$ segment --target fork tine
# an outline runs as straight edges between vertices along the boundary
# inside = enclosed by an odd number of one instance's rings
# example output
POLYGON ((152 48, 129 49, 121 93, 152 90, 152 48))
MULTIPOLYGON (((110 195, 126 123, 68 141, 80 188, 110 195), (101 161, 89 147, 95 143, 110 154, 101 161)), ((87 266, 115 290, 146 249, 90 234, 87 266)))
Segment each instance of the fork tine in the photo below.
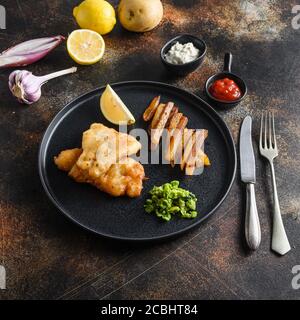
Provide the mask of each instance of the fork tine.
POLYGON ((272 123, 273 139, 275 149, 277 149, 277 143, 276 138, 275 125, 274 116, 274 112, 272 112, 272 123))
POLYGON ((268 148, 267 143, 267 131, 268 127, 267 122, 267 113, 268 112, 264 113, 264 148, 268 148))
POLYGON ((263 118, 264 114, 263 111, 261 115, 261 120, 260 133, 259 146, 261 150, 263 147, 262 142, 263 128, 263 118))
POLYGON ((272 116, 271 112, 268 112, 268 116, 269 128, 268 126, 269 132, 269 148, 273 148, 272 133, 273 132, 272 129, 272 116))

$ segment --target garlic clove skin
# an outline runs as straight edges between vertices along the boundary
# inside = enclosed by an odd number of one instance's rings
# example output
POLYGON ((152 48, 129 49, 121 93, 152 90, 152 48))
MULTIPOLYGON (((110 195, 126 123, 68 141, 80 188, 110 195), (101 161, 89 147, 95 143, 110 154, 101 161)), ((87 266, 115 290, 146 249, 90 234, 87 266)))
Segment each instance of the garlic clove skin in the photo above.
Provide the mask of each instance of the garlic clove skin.
POLYGON ((32 104, 40 99, 41 95, 41 85, 39 79, 30 72, 25 70, 16 70, 10 74, 9 79, 9 86, 10 90, 20 103, 28 104, 32 104))
POLYGON ((12 93, 17 99, 21 103, 28 104, 32 104, 40 99, 41 95, 41 88, 43 84, 52 79, 65 75, 76 72, 77 68, 72 66, 71 68, 59 71, 43 76, 35 76, 30 72, 26 70, 16 70, 12 72, 9 76, 9 80, 8 82, 9 88, 12 93))

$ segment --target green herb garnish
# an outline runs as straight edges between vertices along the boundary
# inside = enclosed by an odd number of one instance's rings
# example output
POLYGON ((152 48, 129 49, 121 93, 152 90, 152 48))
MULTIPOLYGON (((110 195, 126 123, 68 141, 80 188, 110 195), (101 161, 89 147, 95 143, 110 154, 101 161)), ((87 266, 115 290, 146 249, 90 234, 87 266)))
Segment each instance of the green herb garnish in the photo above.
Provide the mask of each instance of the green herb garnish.
POLYGON ((189 191, 179 187, 179 181, 172 181, 172 182, 163 184, 163 185, 158 187, 154 186, 152 190, 149 192, 151 197, 147 199, 144 208, 147 213, 153 213, 165 221, 169 221, 172 217, 176 215, 182 218, 193 218, 197 217, 196 205, 197 199, 195 195, 189 191))

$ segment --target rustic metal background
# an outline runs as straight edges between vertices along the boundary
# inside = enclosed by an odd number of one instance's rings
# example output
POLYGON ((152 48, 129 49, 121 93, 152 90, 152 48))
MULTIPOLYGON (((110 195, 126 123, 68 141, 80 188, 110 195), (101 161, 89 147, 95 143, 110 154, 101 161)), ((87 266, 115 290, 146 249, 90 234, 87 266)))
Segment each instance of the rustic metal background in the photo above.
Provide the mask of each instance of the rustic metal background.
MULTIPOLYGON (((300 219, 299 148, 300 50, 300 30, 293 30, 291 9, 294 1, 228 1, 166 0, 164 4, 164 18, 158 29, 144 34, 127 33, 118 25, 111 34, 105 36, 107 49, 101 64, 80 68, 76 74, 58 79, 44 86, 42 99, 31 107, 25 107, 17 103, 10 94, 7 87, 8 70, 0 70, 0 143, 0 242, 1 246, 0 263, 5 266, 7 275, 6 290, 0 292, 0 298, 37 299, 45 298, 78 299, 189 298, 193 299, 300 298, 300 292, 291 287, 292 267, 300 262, 300 219), (134 247, 127 244, 110 242, 83 231, 64 218, 51 204, 41 187, 37 169, 38 148, 44 131, 55 114, 68 102, 77 96, 98 86, 123 80, 156 80, 174 84, 202 96, 205 79, 222 68, 223 55, 227 50, 234 54, 233 71, 242 76, 248 84, 249 94, 243 103, 235 109, 221 112, 237 140, 241 121, 248 113, 254 117, 254 135, 257 143, 260 114, 262 110, 274 110, 277 121, 277 130, 280 155, 276 161, 277 179, 284 222, 292 245, 292 251, 284 257, 278 257, 270 251, 271 201, 270 171, 261 159, 257 157, 257 199, 262 228, 262 245, 257 253, 249 254, 243 241, 243 190, 238 178, 229 196, 216 215, 199 228, 177 240, 157 245, 134 247), (168 39, 182 32, 192 33, 204 39, 208 46, 207 59, 198 71, 184 78, 171 77, 160 63, 159 50, 168 39)), ((77 27, 72 15, 72 9, 79 1, 6 0, 1 2, 7 9, 7 30, 0 30, 0 50, 24 40, 36 37, 60 34, 66 35, 77 27)), ((74 65, 63 44, 43 60, 26 68, 36 74, 45 74, 74 65)))

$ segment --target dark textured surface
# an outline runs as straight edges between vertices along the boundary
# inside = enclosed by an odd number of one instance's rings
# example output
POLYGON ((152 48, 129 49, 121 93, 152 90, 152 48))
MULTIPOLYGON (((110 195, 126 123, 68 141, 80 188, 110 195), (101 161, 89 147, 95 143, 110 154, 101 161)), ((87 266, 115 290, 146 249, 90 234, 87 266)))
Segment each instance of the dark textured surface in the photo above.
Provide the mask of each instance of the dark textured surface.
MULTIPOLYGON (((0 131, 1 150, 0 183, 1 243, 1 262, 7 270, 7 290, 0 292, 1 298, 41 299, 46 298, 56 299, 165 298, 246 299, 260 298, 299 299, 300 291, 291 289, 292 267, 300 262, 299 141, 300 136, 299 119, 300 80, 299 39, 300 31, 291 29, 292 1, 188 1, 166 0, 164 19, 158 29, 144 34, 127 33, 118 26, 105 38, 107 49, 101 64, 80 68, 76 74, 52 82, 44 86, 42 100, 30 107, 23 107, 12 99, 6 84, 9 71, 0 71, 1 88, 0 93, 1 104, 0 131), (222 68, 224 52, 230 50, 234 55, 233 72, 242 75, 249 88, 249 95, 236 109, 220 112, 231 129, 236 141, 242 118, 247 114, 254 116, 254 134, 257 142, 261 110, 274 110, 277 121, 277 130, 280 153, 276 161, 277 181, 283 217, 293 250, 282 258, 270 252, 271 198, 270 173, 264 162, 257 155, 257 199, 262 228, 262 243, 259 251, 250 254, 243 243, 243 189, 237 179, 229 196, 217 213, 199 228, 173 241, 162 244, 136 247, 121 243, 110 242, 81 230, 59 214, 49 201, 41 188, 37 168, 37 154, 42 135, 48 124, 63 105, 82 93, 109 82, 140 79, 168 82, 201 95, 206 78, 222 68), (184 78, 176 78, 167 74, 160 61, 159 50, 167 40, 181 32, 192 33, 203 38, 208 46, 207 56, 200 70, 184 78)), ((7 8, 7 30, 0 30, 1 49, 28 38, 67 33, 77 28, 70 12, 77 1, 25 1, 8 0, 0 2, 7 8)), ((73 66, 63 44, 43 60, 26 68, 38 75, 73 66)))

